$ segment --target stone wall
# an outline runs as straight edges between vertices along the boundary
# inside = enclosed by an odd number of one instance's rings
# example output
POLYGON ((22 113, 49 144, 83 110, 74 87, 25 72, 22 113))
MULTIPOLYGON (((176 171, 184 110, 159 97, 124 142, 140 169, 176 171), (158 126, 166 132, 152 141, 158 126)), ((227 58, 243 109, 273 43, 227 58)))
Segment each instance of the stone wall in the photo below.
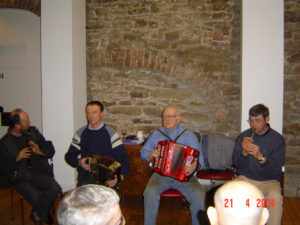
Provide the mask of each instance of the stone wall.
POLYGON ((284 95, 284 119, 283 117, 284 127, 283 133, 286 143, 286 157, 285 162, 286 168, 285 177, 285 195, 290 196, 296 196, 296 188, 300 187, 300 1, 286 0, 285 3, 285 58, 284 66, 285 64, 284 95))
POLYGON ((106 107, 106 113, 105 120, 119 131, 123 127, 128 127, 128 133, 134 133, 138 130, 143 130, 146 135, 161 125, 159 116, 163 107, 170 103, 179 106, 183 112, 183 124, 189 128, 202 133, 223 132, 235 138, 240 129, 240 123, 236 118, 240 118, 240 0, 213 0, 193 1, 189 0, 169 1, 137 1, 133 0, 103 1, 87 1, 87 50, 88 100, 98 99, 104 102, 106 107))
POLYGON ((124 69, 103 67, 103 68, 91 71, 88 77, 88 91, 94 99, 101 99, 106 108, 105 122, 111 125, 118 131, 126 129, 128 134, 135 134, 137 130, 141 130, 148 134, 162 124, 160 117, 162 108, 171 102, 175 105, 179 106, 181 110, 184 119, 182 124, 188 128, 200 132, 207 131, 215 129, 215 119, 212 112, 206 111, 209 109, 203 98, 199 95, 195 89, 178 79, 164 74, 142 69, 122 68, 124 69))

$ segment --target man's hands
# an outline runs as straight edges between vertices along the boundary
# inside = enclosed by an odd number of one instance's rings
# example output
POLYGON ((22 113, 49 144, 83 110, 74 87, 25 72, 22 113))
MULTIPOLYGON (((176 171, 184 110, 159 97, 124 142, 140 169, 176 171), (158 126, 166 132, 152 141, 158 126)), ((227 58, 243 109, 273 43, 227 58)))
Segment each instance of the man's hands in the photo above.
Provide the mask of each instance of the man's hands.
POLYGON ((16 162, 18 162, 22 160, 24 158, 30 158, 32 152, 31 151, 29 147, 27 147, 23 149, 17 154, 16 158, 16 162))
POLYGON ((254 140, 249 137, 244 137, 241 144, 242 148, 242 154, 245 156, 249 155, 247 154, 254 155, 252 156, 258 160, 260 160, 263 156, 263 155, 260 150, 258 146, 252 142, 254 140))
POLYGON ((84 169, 88 171, 90 170, 90 165, 87 163, 86 162, 88 158, 89 157, 83 157, 85 158, 81 158, 78 162, 78 165, 82 167, 84 169))
POLYGON ((199 159, 195 158, 192 163, 187 165, 185 169, 185 170, 187 174, 187 176, 191 175, 195 170, 197 167, 198 160, 199 159))
MULTIPOLYGON (((114 178, 115 179, 109 180, 106 181, 106 185, 111 188, 115 186, 117 183, 118 182, 117 175, 115 175, 114 178)), ((120 178, 121 176, 121 180, 124 180, 124 177, 121 173, 120 178)))
POLYGON ((33 141, 29 141, 28 144, 33 153, 35 153, 35 154, 44 156, 44 154, 40 149, 38 145, 33 141))
POLYGON ((159 156, 159 150, 155 149, 149 154, 149 157, 151 161, 159 156))
POLYGON ((17 154, 16 158, 16 162, 18 162, 22 160, 24 158, 30 158, 31 154, 34 153, 38 155, 44 156, 44 154, 40 149, 38 145, 33 141, 29 141, 28 143, 28 147, 27 147, 23 149, 17 154))
MULTIPOLYGON (((87 162, 88 157, 83 157, 85 158, 81 158, 78 162, 78 165, 82 167, 84 169, 88 171, 90 171, 90 166, 87 162)), ((117 183, 118 182, 117 175, 115 175, 114 178, 115 179, 109 180, 106 181, 106 185, 111 188, 114 187, 117 183)), ((120 178, 121 176, 121 180, 124 180, 124 177, 121 173, 120 178)))

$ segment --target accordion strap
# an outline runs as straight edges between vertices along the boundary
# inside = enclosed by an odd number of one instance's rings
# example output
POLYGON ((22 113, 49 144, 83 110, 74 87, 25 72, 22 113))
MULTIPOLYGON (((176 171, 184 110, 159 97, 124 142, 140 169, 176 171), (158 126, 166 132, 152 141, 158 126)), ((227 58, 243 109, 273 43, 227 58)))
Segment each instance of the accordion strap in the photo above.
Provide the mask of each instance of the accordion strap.
POLYGON ((176 142, 187 130, 188 129, 183 130, 174 140, 172 139, 166 134, 162 131, 158 129, 156 130, 159 132, 167 138, 170 140, 168 141, 172 141, 176 142))

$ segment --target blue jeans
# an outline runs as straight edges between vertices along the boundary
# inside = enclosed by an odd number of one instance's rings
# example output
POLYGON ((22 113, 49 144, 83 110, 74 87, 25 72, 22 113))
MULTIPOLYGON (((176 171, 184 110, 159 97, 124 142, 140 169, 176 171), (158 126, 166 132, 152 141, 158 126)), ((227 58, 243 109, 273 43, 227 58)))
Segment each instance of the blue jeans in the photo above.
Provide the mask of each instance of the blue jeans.
POLYGON ((201 225, 198 218, 198 214, 200 210, 205 210, 205 196, 206 192, 198 182, 196 177, 192 177, 191 181, 187 182, 181 182, 169 177, 162 176, 157 173, 153 173, 151 177, 148 182, 143 194, 144 198, 144 225, 156 225, 156 220, 158 213, 159 204, 160 200, 160 194, 166 190, 171 189, 175 189, 179 191, 184 195, 186 200, 190 203, 190 209, 192 220, 192 225, 201 225))

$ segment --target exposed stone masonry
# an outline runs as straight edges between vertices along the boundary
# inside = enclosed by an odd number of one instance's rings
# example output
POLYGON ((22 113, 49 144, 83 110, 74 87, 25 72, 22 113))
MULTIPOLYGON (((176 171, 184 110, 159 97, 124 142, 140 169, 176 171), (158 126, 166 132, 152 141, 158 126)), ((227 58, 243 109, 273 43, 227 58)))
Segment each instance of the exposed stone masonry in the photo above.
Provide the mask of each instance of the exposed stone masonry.
POLYGON ((208 108, 197 92, 190 86, 174 77, 143 69, 133 69, 125 68, 121 70, 120 69, 104 67, 100 69, 91 71, 88 78, 88 91, 93 97, 93 99, 102 99, 106 108, 107 106, 105 119, 107 123, 111 125, 118 130, 126 129, 128 134, 135 134, 137 130, 141 130, 148 134, 162 124, 160 117, 162 108, 171 102, 176 105, 180 106, 183 117, 183 124, 187 127, 195 131, 201 132, 215 129, 215 118, 208 117, 213 113, 207 112, 208 108))
POLYGON ((296 196, 296 188, 300 187, 300 1, 286 0, 285 3, 285 51, 284 64, 285 68, 284 73, 285 73, 284 84, 284 104, 283 133, 286 143, 286 157, 285 161, 286 171, 284 176, 285 182, 285 195, 290 196, 296 196))
MULTIPOLYGON (((132 124, 132 132, 139 128, 144 130, 147 136, 150 132, 150 127, 157 127, 161 125, 159 114, 152 115, 151 120, 143 113, 145 108, 150 106, 161 112, 162 108, 169 103, 178 105, 185 111, 184 120, 187 126, 204 133, 215 132, 223 132, 235 137, 239 130, 239 122, 235 118, 239 118, 239 91, 239 56, 240 8, 239 1, 135 1, 87 1, 87 68, 89 77, 97 73, 99 77, 105 67, 117 70, 127 70, 126 88, 141 95, 126 100, 132 103, 127 105, 128 114, 133 113, 132 108, 141 114, 134 113, 129 121, 123 116, 118 118, 132 124), (162 87, 170 86, 159 91, 149 84, 146 90, 133 84, 137 81, 146 83, 152 80, 154 73, 157 77, 161 76, 162 87), (179 89, 177 84, 186 85, 186 92, 179 89), (140 72, 149 74, 147 76, 134 76, 140 72), (136 104, 137 97, 144 104, 136 104), (201 105, 195 110, 194 102, 201 105), (192 93, 194 100, 188 98, 192 93), (173 80, 177 80, 178 84, 174 83, 173 80), (161 101, 163 95, 165 101, 161 101), (195 116, 198 110, 199 116, 195 116), (152 93, 147 95, 147 91, 152 93)), ((114 98, 114 104, 109 103, 107 108, 106 121, 121 114, 118 98, 122 99, 123 92, 119 89, 120 93, 116 90, 107 96, 99 99, 105 102, 111 102, 110 98, 114 98)), ((92 92, 88 81, 88 100, 99 98, 102 94, 100 87, 97 96, 94 88, 92 92)), ((120 126, 118 121, 111 124, 119 130, 120 126)), ((119 82, 122 83, 125 77, 119 76, 119 82)), ((98 83, 99 87, 104 86, 98 83)))

